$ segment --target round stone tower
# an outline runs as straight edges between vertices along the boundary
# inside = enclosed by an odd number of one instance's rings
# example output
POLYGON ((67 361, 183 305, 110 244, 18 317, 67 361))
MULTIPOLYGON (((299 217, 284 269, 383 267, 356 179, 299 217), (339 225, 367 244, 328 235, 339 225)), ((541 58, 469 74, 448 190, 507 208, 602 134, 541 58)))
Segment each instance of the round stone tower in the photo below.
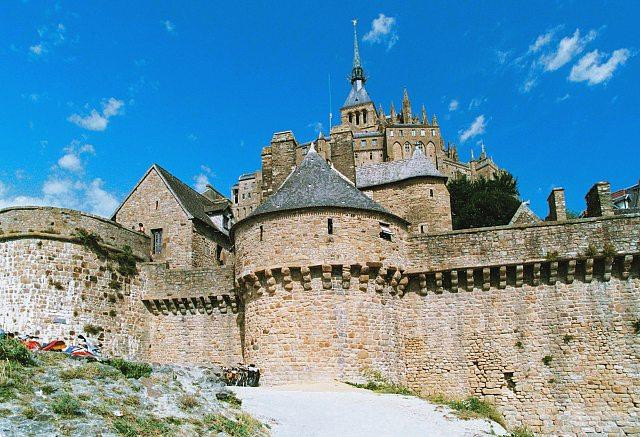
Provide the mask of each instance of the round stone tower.
POLYGON ((405 240, 408 222, 392 214, 358 190, 349 180, 334 169, 311 147, 302 163, 289 175, 280 188, 249 216, 234 226, 236 250, 236 278, 245 306, 244 356, 246 362, 257 364, 262 370, 264 383, 271 384, 311 380, 358 380, 367 368, 379 369, 388 375, 398 375, 398 349, 395 343, 397 287, 401 288, 405 240))

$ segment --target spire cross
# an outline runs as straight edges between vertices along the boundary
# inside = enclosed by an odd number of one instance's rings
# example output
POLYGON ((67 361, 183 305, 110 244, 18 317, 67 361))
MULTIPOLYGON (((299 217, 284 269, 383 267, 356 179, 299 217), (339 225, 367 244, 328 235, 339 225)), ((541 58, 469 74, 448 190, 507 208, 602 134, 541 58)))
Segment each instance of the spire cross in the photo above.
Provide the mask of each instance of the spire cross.
POLYGON ((357 19, 353 19, 352 22, 354 29, 354 55, 353 68, 359 67, 361 66, 360 61, 358 44, 357 33, 357 19))

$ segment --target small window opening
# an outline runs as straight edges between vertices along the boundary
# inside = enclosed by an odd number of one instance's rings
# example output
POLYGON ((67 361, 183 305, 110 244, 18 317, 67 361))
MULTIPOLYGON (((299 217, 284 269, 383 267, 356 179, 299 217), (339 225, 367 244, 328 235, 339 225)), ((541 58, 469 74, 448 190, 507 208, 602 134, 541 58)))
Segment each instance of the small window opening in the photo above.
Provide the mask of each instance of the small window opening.
POLYGON ((352 123, 353 121, 353 117, 352 113, 349 113, 348 120, 349 118, 349 123, 352 123))
POLYGON ((159 202, 157 199, 155 202, 155 209, 158 210, 159 206, 159 202))
POLYGON ((420 233, 424 234, 425 232, 425 225, 420 225, 420 233))
POLYGON ((363 110, 363 123, 366 123, 367 121, 367 111, 365 110, 363 110))
POLYGON ((328 218, 327 221, 327 230, 329 235, 332 235, 334 230, 333 227, 333 220, 332 218, 328 218))
POLYGON ((504 378, 507 386, 512 392, 516 393, 516 384, 514 380, 513 379, 514 373, 512 372, 504 372, 504 378))
POLYGON ((151 230, 152 236, 152 253, 155 254, 160 254, 162 251, 162 229, 153 229, 151 230))
POLYGON ((360 123, 360 113, 358 112, 356 112, 356 125, 359 125, 360 123))
POLYGON ((392 241, 392 237, 393 233, 391 230, 389 223, 379 222, 380 226, 380 238, 381 238, 388 241, 392 241))
POLYGON ((430 197, 433 197, 434 195, 433 189, 430 189, 430 197))
POLYGON ((260 228, 260 241, 263 241, 264 231, 263 225, 261 225, 260 228))
POLYGON ((218 244, 216 246, 216 261, 221 265, 223 264, 222 253, 222 246, 218 244))
POLYGON ((369 157, 370 160, 374 159, 373 158, 373 154, 374 153, 370 152, 369 157))

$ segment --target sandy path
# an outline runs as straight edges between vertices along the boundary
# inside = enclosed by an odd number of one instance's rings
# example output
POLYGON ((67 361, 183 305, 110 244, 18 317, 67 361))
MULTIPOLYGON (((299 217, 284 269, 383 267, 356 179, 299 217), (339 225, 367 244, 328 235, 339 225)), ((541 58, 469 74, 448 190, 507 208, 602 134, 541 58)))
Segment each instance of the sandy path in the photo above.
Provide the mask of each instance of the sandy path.
POLYGON ((345 384, 336 383, 258 388, 232 387, 237 396, 243 400, 242 408, 264 422, 270 424, 272 433, 275 437, 326 436, 407 436, 480 436, 491 435, 492 429, 498 436, 506 433, 498 424, 483 420, 459 420, 445 408, 414 397, 395 395, 379 394, 351 387, 345 384))

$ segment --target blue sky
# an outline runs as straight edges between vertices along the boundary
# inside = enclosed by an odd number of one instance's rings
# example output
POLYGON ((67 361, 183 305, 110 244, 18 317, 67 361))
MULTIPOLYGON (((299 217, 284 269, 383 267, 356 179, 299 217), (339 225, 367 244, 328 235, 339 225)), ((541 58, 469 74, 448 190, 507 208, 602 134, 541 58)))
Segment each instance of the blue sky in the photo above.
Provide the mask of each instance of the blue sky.
POLYGON ((482 141, 495 161, 518 177, 521 194, 539 215, 546 216, 546 197, 554 185, 566 188, 569 209, 583 210, 585 193, 596 180, 609 180, 615 190, 638 182, 640 138, 640 35, 636 22, 640 12, 639 2, 558 1, 554 2, 460 2, 444 1, 396 2, 260 2, 248 3, 196 1, 4 1, 0 8, 0 207, 16 204, 52 204, 108 215, 154 161, 189 184, 200 187, 207 180, 227 195, 239 174, 260 168, 260 152, 275 131, 290 129, 301 142, 316 138, 319 122, 327 132, 330 93, 335 115, 350 89, 346 78, 352 64, 352 19, 358 17, 361 53, 370 96, 388 112, 391 100, 399 108, 404 85, 408 88, 415 112, 424 102, 429 113, 437 113, 445 139, 458 145, 462 160, 468 160, 471 148, 478 155, 482 141))

